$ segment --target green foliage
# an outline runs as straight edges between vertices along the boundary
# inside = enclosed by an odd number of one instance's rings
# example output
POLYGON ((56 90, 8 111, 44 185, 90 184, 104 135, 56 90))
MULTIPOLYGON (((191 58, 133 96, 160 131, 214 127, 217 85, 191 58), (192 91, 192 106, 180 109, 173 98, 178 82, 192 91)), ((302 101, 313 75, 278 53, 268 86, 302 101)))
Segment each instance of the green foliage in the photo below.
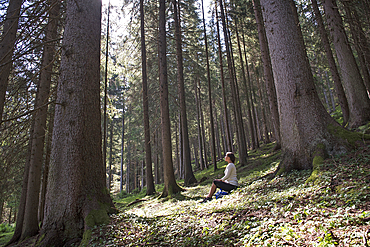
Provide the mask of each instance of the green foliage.
POLYGON ((10 240, 13 235, 15 229, 15 225, 13 224, 9 225, 9 224, 2 223, 4 224, 0 224, 0 246, 3 246, 10 241, 10 240))
POLYGON ((331 113, 331 115, 339 124, 343 126, 343 114, 339 105, 337 107, 336 105, 335 111, 331 113))
POLYGON ((9 224, 2 223, 1 225, 0 223, 0 233, 8 233, 14 231, 15 227, 13 224, 9 225, 9 224))

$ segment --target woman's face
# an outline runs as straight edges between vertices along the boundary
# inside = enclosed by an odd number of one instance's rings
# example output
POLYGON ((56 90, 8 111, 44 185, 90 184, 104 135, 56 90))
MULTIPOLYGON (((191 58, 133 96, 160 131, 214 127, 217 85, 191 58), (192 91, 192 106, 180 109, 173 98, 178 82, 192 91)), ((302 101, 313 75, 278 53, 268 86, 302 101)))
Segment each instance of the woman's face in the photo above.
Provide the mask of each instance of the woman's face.
POLYGON ((229 162, 230 159, 231 158, 226 155, 224 159, 226 162, 229 162))

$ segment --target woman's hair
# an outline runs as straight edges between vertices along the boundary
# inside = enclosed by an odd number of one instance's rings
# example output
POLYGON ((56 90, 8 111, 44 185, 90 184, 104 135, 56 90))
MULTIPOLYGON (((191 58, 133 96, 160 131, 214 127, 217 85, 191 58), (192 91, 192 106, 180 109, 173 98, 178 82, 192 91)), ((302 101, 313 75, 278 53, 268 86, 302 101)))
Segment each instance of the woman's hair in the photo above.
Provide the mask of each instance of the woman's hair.
POLYGON ((226 156, 230 158, 230 160, 234 163, 236 159, 235 155, 231 152, 227 152, 226 155, 226 156))

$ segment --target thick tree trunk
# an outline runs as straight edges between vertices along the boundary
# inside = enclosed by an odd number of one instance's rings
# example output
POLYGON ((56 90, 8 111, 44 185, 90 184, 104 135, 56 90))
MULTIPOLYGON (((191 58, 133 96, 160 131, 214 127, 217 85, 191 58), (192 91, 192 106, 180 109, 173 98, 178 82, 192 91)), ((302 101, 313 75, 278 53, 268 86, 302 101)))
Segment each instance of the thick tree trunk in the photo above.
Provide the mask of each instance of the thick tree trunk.
POLYGON ((160 90, 161 100, 161 113, 162 135, 162 145, 164 176, 164 188, 161 197, 167 197, 182 191, 183 189, 178 186, 175 179, 172 158, 172 149, 170 127, 170 121, 168 99, 168 89, 167 72, 166 49, 166 32, 165 25, 166 21, 165 14, 165 0, 160 0, 159 3, 159 66, 160 64, 159 71, 160 90))
POLYGON ((7 87, 8 85, 8 78, 10 74, 13 62, 12 63, 12 58, 14 49, 14 45, 16 41, 16 35, 18 27, 18 23, 20 14, 20 10, 23 2, 23 0, 10 0, 9 3, 5 20, 2 31, 2 34, 0 38, 0 125, 1 123, 7 87))
POLYGON ((347 125, 349 118, 349 108, 346 96, 343 87, 339 73, 336 65, 330 45, 326 30, 316 0, 311 0, 313 9, 315 14, 317 23, 321 38, 326 54, 327 59, 334 83, 335 89, 342 112, 343 116, 343 125, 347 125))
POLYGON ((326 151, 331 154, 343 152, 345 148, 330 129, 339 129, 340 127, 330 116, 326 111, 319 99, 316 91, 313 78, 303 44, 300 39, 293 16, 292 10, 289 1, 261 0, 262 7, 265 20, 267 36, 270 50, 280 115, 281 131, 283 156, 280 166, 280 171, 289 171, 293 169, 312 169, 313 157, 318 156, 325 158, 326 151))
POLYGON ((265 28, 263 22, 262 14, 259 0, 254 0, 253 2, 254 10, 258 31, 260 46, 261 54, 263 65, 265 80, 266 93, 268 98, 271 115, 274 134, 276 141, 276 147, 278 150, 281 146, 280 126, 278 106, 276 92, 273 75, 272 68, 268 46, 265 28))
POLYGON ((151 160, 152 155, 151 148, 150 134, 149 115, 149 104, 147 80, 147 69, 146 62, 147 64, 146 51, 145 37, 144 20, 144 9, 143 0, 140 0, 140 5, 141 27, 141 42, 142 64, 142 74, 143 96, 144 121, 145 141, 145 155, 146 171, 147 189, 146 194, 151 195, 155 193, 154 181, 153 177, 152 164, 152 158, 151 160))
POLYGON ((67 246, 80 243, 82 238, 87 242, 93 226, 108 223, 110 219, 108 213, 115 212, 114 206, 107 190, 102 155, 102 143, 100 103, 100 67, 101 1, 96 0, 88 1, 67 1, 66 20, 63 43, 63 51, 61 60, 59 84, 57 90, 58 105, 56 105, 50 171, 49 175, 45 209, 45 216, 40 235, 40 246, 67 246))
POLYGON ((183 68, 182 43, 181 37, 180 22, 180 12, 178 8, 177 1, 173 0, 175 29, 176 50, 177 60, 177 76, 178 82, 179 96, 181 116, 182 142, 183 146, 182 150, 183 154, 184 176, 184 183, 186 187, 197 182, 193 172, 191 164, 190 147, 189 141, 187 113, 186 108, 184 79, 183 68))
POLYGON ((349 127, 351 128, 360 126, 370 120, 370 100, 367 94, 366 89, 355 59, 350 46, 344 29, 342 20, 337 8, 335 0, 325 0, 323 2, 324 8, 331 34, 333 38, 334 48, 335 48, 343 80, 343 84, 347 98, 350 112, 349 113, 349 127))

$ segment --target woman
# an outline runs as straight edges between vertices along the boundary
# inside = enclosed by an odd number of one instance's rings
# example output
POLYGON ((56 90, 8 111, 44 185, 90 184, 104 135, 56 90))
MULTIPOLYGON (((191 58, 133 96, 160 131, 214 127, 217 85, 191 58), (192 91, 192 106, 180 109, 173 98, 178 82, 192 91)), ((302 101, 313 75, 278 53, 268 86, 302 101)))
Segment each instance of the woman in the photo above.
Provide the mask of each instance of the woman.
POLYGON ((203 199, 202 203, 203 202, 206 202, 212 200, 212 196, 213 196, 217 188, 219 188, 222 190, 229 192, 232 190, 236 189, 238 186, 238 184, 236 172, 236 168, 234 164, 236 158, 232 152, 227 152, 225 157, 225 161, 229 163, 228 164, 225 170, 225 176, 220 179, 216 179, 214 180, 211 188, 207 197, 203 199))

